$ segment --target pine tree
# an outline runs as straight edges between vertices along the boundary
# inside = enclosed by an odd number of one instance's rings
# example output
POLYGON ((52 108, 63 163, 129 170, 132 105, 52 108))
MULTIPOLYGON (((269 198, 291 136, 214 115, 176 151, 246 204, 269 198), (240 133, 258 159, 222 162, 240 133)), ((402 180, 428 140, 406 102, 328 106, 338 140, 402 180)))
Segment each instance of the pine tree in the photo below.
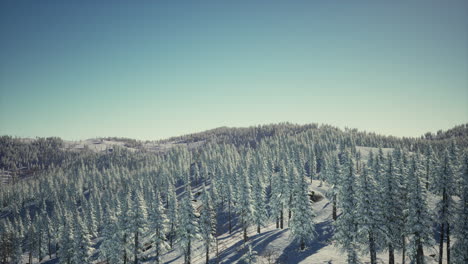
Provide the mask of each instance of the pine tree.
POLYGON ((8 218, 7 218, 2 221, 2 225, 0 228, 0 259, 2 263, 10 263, 10 259, 12 259, 14 254, 14 231, 12 226, 8 218))
MULTIPOLYGON (((327 176, 327 180, 328 182, 331 186, 328 192, 327 191, 327 195, 331 201, 332 205, 332 216, 333 220, 337 220, 337 203, 339 192, 339 184, 341 180, 342 175, 341 166, 339 162, 338 156, 334 156, 336 157, 332 160, 332 166, 327 176)), ((329 170, 324 167, 324 171, 327 172, 329 170)))
POLYGON ((139 255, 141 250, 140 245, 141 238, 142 234, 146 231, 147 227, 147 207, 144 199, 140 191, 134 194, 132 206, 133 205, 130 211, 131 212, 130 219, 130 229, 133 235, 134 243, 133 254, 134 260, 134 264, 139 264, 139 255))
POLYGON ((453 219, 453 208, 454 202, 452 198, 455 189, 454 178, 454 174, 451 163, 449 152, 446 150, 442 159, 439 167, 439 171, 436 177, 435 186, 435 191, 437 194, 442 196, 442 198, 437 204, 437 221, 440 225, 439 255, 439 264, 442 264, 444 238, 447 238, 447 256, 448 262, 450 259, 450 230, 451 222, 453 219))
POLYGON ((179 208, 179 222, 177 236, 180 244, 185 256, 185 264, 191 264, 192 242, 195 240, 200 238, 199 226, 192 203, 192 194, 190 186, 190 182, 187 178, 187 182, 185 188, 185 193, 182 199, 181 204, 179 208))
POLYGON ((265 198, 266 194, 265 193, 265 189, 264 185, 260 176, 256 176, 258 177, 254 177, 253 192, 253 211, 254 209, 253 218, 253 223, 257 228, 257 233, 261 233, 261 228, 265 223, 267 219, 266 203, 265 198))
POLYGON ((116 205, 118 208, 121 204, 121 209, 116 209, 116 215, 118 219, 118 229, 119 233, 118 234, 120 242, 120 247, 122 258, 122 263, 126 264, 130 258, 131 254, 130 244, 130 240, 132 232, 132 201, 130 196, 128 192, 121 196, 122 201, 121 203, 117 202, 116 205))
POLYGON ((167 212, 167 216, 169 223, 169 228, 168 232, 167 237, 169 241, 170 248, 173 248, 173 242, 176 238, 178 218, 178 206, 177 197, 174 186, 172 183, 169 185, 168 196, 167 212))
POLYGON ((385 235, 385 242, 388 247, 389 257, 388 264, 394 264, 395 260, 394 253, 401 243, 401 238, 404 231, 404 219, 400 216, 404 208, 403 202, 400 198, 398 180, 399 176, 394 164, 393 157, 389 154, 387 157, 387 163, 386 172, 384 180, 381 184, 382 188, 382 200, 385 201, 382 205, 383 219, 383 228, 385 235))
POLYGON ((433 150, 431 146, 432 145, 428 145, 425 155, 425 162, 424 167, 425 165, 425 172, 424 170, 425 176, 425 186, 427 191, 430 191, 429 187, 433 185, 435 186, 432 187, 437 187, 433 184, 435 180, 435 175, 437 167, 436 159, 435 159, 433 150))
POLYGON ((156 263, 160 263, 161 259, 162 251, 167 249, 169 245, 168 245, 165 233, 167 232, 168 228, 169 222, 164 212, 164 209, 159 192, 154 192, 154 201, 151 212, 149 216, 151 238, 153 245, 154 243, 156 263))
POLYGON ((296 184, 295 188, 291 222, 291 234, 294 241, 298 241, 300 244, 300 249, 304 251, 306 243, 314 239, 315 237, 315 225, 313 220, 315 216, 312 207, 311 201, 308 194, 308 186, 304 178, 304 176, 300 176, 296 184))
POLYGON ((290 226, 290 220, 292 215, 292 211, 291 210, 293 201, 295 185, 298 180, 299 176, 296 168, 294 164, 295 163, 289 162, 288 165, 289 169, 288 174, 286 193, 287 193, 286 197, 288 200, 287 199, 288 217, 288 226, 290 226))
POLYGON ((58 252, 59 262, 61 263, 65 263, 69 264, 72 263, 74 254, 74 240, 75 238, 73 225, 69 215, 67 211, 64 218, 64 222, 61 228, 60 242, 60 246, 58 252))
POLYGON ((251 193, 251 186, 248 171, 246 168, 240 176, 241 178, 239 189, 239 198, 237 206, 237 211, 239 215, 240 219, 240 223, 243 231, 243 235, 244 243, 248 241, 247 230, 251 224, 254 212, 253 203, 251 193))
POLYGON ((458 208, 458 210, 454 232, 455 242, 453 246, 453 257, 454 263, 468 263, 468 154, 465 152, 460 184, 461 184, 460 202, 458 208))
POLYGON ((410 237, 409 251, 412 257, 416 260, 416 264, 424 264, 424 253, 423 249, 425 245, 432 245, 432 227, 429 213, 426 202, 426 193, 420 181, 421 171, 418 163, 415 157, 413 156, 411 161, 408 179, 409 184, 408 197, 409 198, 408 205, 408 216, 406 229, 410 237))
MULTIPOLYGON (((118 264, 123 263, 121 255, 121 252, 119 247, 121 242, 120 238, 118 234, 118 221, 116 215, 112 212, 108 212, 104 220, 104 227, 102 231, 102 238, 103 240, 100 247, 99 259, 106 262, 118 264)), ((119 210, 119 208, 116 209, 119 210)))
POLYGON ((369 251, 371 259, 371 264, 377 264, 377 257, 378 243, 382 236, 380 229, 380 226, 383 224, 381 206, 379 202, 379 194, 377 186, 373 176, 364 164, 362 168, 362 173, 359 178, 359 184, 357 190, 357 221, 358 225, 357 232, 357 237, 360 243, 366 247, 369 251))
POLYGON ((202 239, 204 244, 206 256, 206 263, 209 264, 210 245, 214 242, 216 235, 216 216, 215 211, 213 207, 213 204, 210 193, 206 190, 206 186, 204 184, 203 187, 202 207, 200 215, 200 231, 202 239))
POLYGON ((278 173, 273 179, 270 202, 271 216, 275 218, 276 222, 276 228, 280 228, 283 229, 284 213, 284 209, 286 206, 287 199, 286 198, 286 178, 287 176, 285 172, 286 170, 283 163, 282 163, 278 173))
POLYGON ((337 243, 341 248, 341 249, 347 253, 347 260, 348 264, 353 264, 358 263, 357 248, 356 238, 357 230, 357 226, 356 213, 355 209, 357 204, 356 200, 355 185, 356 181, 355 177, 354 164, 347 151, 344 156, 345 164, 345 171, 343 172, 343 176, 340 182, 339 196, 338 203, 342 211, 342 213, 337 219, 335 223, 335 232, 334 237, 337 243))
POLYGON ((317 169, 317 165, 316 161, 315 152, 313 149, 311 152, 309 163, 309 166, 310 182, 312 184, 313 179, 315 176, 317 169))
POLYGON ((74 237, 73 250, 73 254, 72 263, 89 263, 90 258, 92 250, 90 236, 87 229, 80 216, 78 212, 75 212, 74 227, 74 237))
POLYGON ((86 220, 88 229, 91 236, 91 238, 96 238, 98 233, 97 220, 96 221, 95 211, 93 203, 92 203, 94 199, 88 202, 88 204, 86 212, 86 220))

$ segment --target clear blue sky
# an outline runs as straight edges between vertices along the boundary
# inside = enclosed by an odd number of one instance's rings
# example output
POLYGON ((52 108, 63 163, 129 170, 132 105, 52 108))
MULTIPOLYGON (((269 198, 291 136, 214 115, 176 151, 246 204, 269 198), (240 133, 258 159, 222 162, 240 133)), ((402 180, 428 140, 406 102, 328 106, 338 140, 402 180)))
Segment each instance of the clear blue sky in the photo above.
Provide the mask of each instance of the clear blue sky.
POLYGON ((300 123, 318 122, 401 136, 418 136, 425 132, 448 128, 468 121, 468 0, 438 1, 179 1, 0 1, 0 133, 21 137, 58 136, 67 139, 82 139, 100 136, 119 136, 143 139, 158 139, 223 126, 245 126, 285 121, 300 123))

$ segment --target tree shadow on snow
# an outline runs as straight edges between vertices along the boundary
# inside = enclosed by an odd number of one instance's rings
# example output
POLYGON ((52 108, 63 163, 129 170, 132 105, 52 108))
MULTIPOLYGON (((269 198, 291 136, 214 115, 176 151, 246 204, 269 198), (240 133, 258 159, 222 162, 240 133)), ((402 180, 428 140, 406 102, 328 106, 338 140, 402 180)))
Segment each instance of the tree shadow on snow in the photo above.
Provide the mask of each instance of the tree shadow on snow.
POLYGON ((282 253, 278 259, 281 263, 298 263, 303 260, 312 255, 317 253, 319 250, 328 245, 330 240, 333 236, 332 221, 328 220, 329 221, 322 222, 315 225, 316 231, 316 238, 311 242, 307 245, 305 250, 301 251, 299 243, 291 243, 284 249, 282 253))
MULTIPOLYGON (((287 230, 284 229, 280 231, 276 230, 273 230, 254 235, 250 237, 248 243, 252 244, 252 249, 260 254, 266 249, 268 245, 282 235, 287 230)), ((223 263, 234 263, 238 261, 247 251, 249 247, 244 247, 244 241, 241 239, 233 245, 226 249, 221 252, 220 257, 223 263)))

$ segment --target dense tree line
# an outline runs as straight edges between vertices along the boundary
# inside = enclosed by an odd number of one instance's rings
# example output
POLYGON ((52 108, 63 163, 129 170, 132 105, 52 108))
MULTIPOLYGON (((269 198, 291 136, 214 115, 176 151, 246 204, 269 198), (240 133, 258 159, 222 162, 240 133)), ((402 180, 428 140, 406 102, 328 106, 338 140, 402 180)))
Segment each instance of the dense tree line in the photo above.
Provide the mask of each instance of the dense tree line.
MULTIPOLYGON (((61 263, 85 263, 98 260, 110 263, 138 263, 144 260, 161 261, 161 255, 171 248, 180 249, 186 263, 191 263, 195 245, 202 243, 207 262, 218 255, 217 238, 221 232, 241 231, 244 243, 248 247, 248 230, 254 230, 260 234, 267 223, 274 222, 278 229, 290 228, 292 240, 301 251, 315 241, 314 213, 310 198, 309 183, 315 181, 320 181, 329 186, 328 197, 333 205, 334 242, 347 253, 349 263, 358 263, 361 253, 369 254, 372 264, 377 263, 376 254, 388 250, 388 263, 395 263, 395 252, 402 252, 404 263, 408 257, 418 263, 424 263, 424 249, 429 245, 434 245, 433 236, 439 234, 441 262, 444 253, 452 263, 462 263, 467 260, 468 222, 468 171, 466 146, 458 144, 458 139, 440 142, 424 139, 385 137, 349 129, 343 131, 329 126, 280 124, 243 129, 221 129, 193 136, 181 137, 177 140, 203 140, 204 144, 192 149, 180 145, 158 154, 145 151, 132 152, 118 147, 111 153, 86 152, 69 154, 61 148, 60 141, 39 144, 36 154, 43 164, 38 176, 2 186, 0 190, 1 219, 0 260, 4 263, 17 263, 21 256, 27 256, 30 261, 58 257, 61 263), (364 160, 358 146, 394 148, 386 154, 381 148, 364 160), (428 194, 438 198, 439 203, 433 211, 428 206, 428 194)), ((29 151, 19 139, 4 137, 2 143, 8 145, 8 151, 2 149, 2 166, 31 164, 34 158, 17 158, 29 151)))

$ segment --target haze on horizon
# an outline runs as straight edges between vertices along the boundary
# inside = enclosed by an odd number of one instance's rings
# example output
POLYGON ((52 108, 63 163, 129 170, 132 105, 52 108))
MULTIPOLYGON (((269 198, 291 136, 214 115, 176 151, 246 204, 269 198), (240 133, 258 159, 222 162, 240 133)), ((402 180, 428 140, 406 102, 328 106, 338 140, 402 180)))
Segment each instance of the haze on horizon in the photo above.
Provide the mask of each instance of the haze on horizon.
POLYGON ((468 121, 468 2, 463 0, 445 1, 407 1, 377 2, 371 0, 334 3, 327 1, 293 1, 278 3, 270 1, 198 2, 142 1, 138 5, 117 1, 85 1, 75 2, 49 1, 1 1, 0 9, 0 134, 23 137, 56 136, 71 140, 110 136, 144 139, 160 139, 224 126, 235 127, 284 122, 299 123, 322 123, 396 136, 419 136, 428 131, 445 130, 468 121))

